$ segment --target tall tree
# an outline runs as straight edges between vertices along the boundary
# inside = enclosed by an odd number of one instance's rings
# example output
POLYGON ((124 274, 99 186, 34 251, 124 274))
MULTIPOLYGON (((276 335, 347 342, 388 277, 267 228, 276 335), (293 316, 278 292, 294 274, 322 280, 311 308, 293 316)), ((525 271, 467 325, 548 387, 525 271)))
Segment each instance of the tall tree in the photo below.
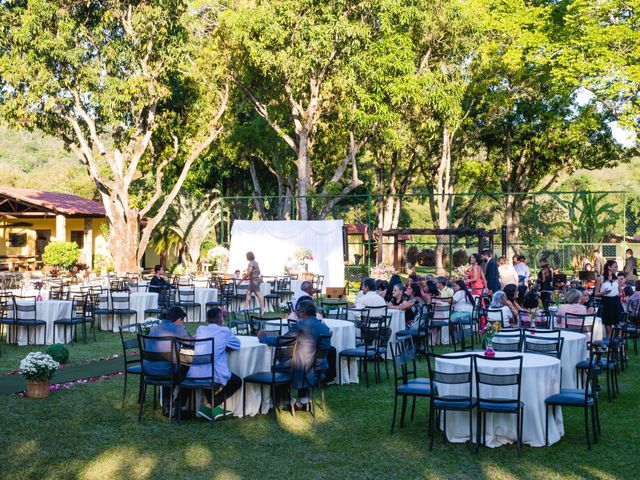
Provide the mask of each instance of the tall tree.
POLYGON ((32 1, 2 2, 0 12, 0 116, 12 126, 38 129, 62 139, 84 164, 102 199, 110 225, 109 243, 116 271, 136 271, 153 231, 178 193, 193 164, 220 134, 219 120, 226 107, 229 89, 224 80, 223 64, 218 49, 211 46, 210 25, 203 25, 181 0, 126 2, 111 0, 100 2, 36 0, 32 1))

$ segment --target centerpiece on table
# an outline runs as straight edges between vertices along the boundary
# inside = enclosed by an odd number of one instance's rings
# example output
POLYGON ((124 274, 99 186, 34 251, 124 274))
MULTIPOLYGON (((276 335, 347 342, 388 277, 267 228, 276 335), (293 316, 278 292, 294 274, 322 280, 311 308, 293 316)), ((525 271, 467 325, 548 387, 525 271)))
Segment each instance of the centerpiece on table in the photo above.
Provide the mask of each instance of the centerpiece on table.
POLYGON ((492 323, 488 323, 480 330, 479 334, 484 338, 484 342, 486 345, 484 355, 489 358, 495 358, 495 352, 492 347, 492 343, 494 336, 500 332, 502 327, 499 321, 492 323))
POLYGON ((227 248, 221 245, 218 245, 207 251, 207 257, 213 265, 213 269, 222 272, 226 271, 227 262, 228 264, 229 251, 227 248))
POLYGON ((385 263, 380 263, 371 269, 370 275, 372 279, 389 281, 392 275, 396 274, 397 272, 393 266, 385 263))
POLYGON ((42 287, 43 289, 45 285, 43 281, 37 281, 32 283, 33 287, 37 290, 38 293, 36 299, 37 301, 41 301, 44 299, 43 298, 41 294, 42 287))
POLYGON ((308 265, 309 261, 313 260, 313 255, 310 249, 303 247, 294 250, 294 257, 298 263, 304 265, 305 269, 305 272, 308 272, 308 265))
POLYGON ((56 370, 61 365, 49 355, 41 352, 30 352, 20 363, 20 370, 27 382, 27 389, 28 397, 33 398, 44 398, 50 396, 50 381, 56 370))
POLYGON ((530 323, 530 329, 535 330, 536 327, 535 320, 538 314, 538 313, 537 309, 529 309, 528 312, 530 323))

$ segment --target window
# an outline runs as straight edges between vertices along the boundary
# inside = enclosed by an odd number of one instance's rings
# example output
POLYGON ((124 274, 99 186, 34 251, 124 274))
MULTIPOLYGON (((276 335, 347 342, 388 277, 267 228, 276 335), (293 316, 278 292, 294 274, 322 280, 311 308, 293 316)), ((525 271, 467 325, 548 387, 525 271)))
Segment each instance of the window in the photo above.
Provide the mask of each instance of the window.
POLYGON ((71 231, 70 239, 71 241, 76 243, 80 249, 83 249, 84 245, 84 232, 82 231, 71 231))
POLYGON ((22 247, 26 245, 27 241, 27 237, 26 233, 12 233, 10 234, 9 235, 9 241, 10 247, 22 247))

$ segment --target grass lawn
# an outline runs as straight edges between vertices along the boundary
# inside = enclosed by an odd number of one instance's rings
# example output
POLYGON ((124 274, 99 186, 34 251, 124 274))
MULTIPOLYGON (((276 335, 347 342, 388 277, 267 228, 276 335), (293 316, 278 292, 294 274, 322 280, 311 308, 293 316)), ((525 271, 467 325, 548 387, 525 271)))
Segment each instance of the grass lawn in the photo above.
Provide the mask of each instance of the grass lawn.
MULTIPOLYGON (((546 448, 525 447, 519 458, 513 445, 495 449, 481 448, 479 456, 472 456, 467 444, 443 444, 440 434, 436 438, 433 451, 427 449, 427 400, 419 401, 417 418, 391 436, 389 432, 393 405, 392 381, 385 381, 366 390, 363 384, 327 388, 327 412, 320 412, 315 422, 308 414, 300 413, 294 418, 285 413, 277 425, 270 415, 226 420, 212 427, 203 420, 184 421, 182 425, 171 424, 148 404, 141 423, 137 423, 137 405, 132 392, 125 407, 121 409, 122 377, 54 392, 49 399, 35 400, 14 396, 0 396, 3 418, 0 427, 0 479, 40 479, 173 478, 256 479, 268 478, 315 479, 361 478, 366 479, 473 479, 640 478, 635 454, 639 436, 639 358, 631 353, 630 370, 621 375, 621 395, 612 403, 601 400, 602 440, 589 452, 586 447, 581 410, 564 410, 565 435, 557 445, 546 448)), ((117 334, 99 333, 98 344, 70 346, 72 362, 121 353, 117 334)), ((3 346, 0 361, 0 373, 16 370, 20 359, 36 348, 3 346)))

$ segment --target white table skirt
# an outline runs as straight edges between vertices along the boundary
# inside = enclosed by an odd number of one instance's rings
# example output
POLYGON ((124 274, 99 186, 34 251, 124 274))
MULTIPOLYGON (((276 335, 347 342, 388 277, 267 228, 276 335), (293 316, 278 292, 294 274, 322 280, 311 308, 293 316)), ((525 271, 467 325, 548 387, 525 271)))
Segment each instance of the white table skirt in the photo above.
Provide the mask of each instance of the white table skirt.
MULTIPOLYGON (((571 331, 561 330, 561 336, 564 340, 562 350, 561 360, 562 374, 562 388, 577 388, 576 364, 584 359, 588 358, 588 351, 586 346, 587 340, 585 334, 571 331)), ((494 337, 493 342, 500 342, 500 337, 507 334, 498 334, 494 337)), ((536 334, 543 338, 544 333, 540 333, 536 334)))
MULTIPOLYGON (((218 295, 218 290, 215 288, 204 288, 196 287, 194 290, 194 301, 200 304, 200 308, 195 307, 191 308, 186 308, 188 321, 206 323, 206 315, 207 311, 206 304, 208 302, 213 302, 217 301, 218 295)), ((178 294, 176 291, 176 301, 178 301, 178 294)))
MULTIPOLYGON (((520 355, 524 357, 523 364, 521 388, 521 399, 524 403, 523 426, 523 443, 536 447, 545 446, 545 398, 560 392, 560 377, 561 361, 555 358, 537 354, 502 352, 496 352, 496 356, 503 357, 520 355)), ((486 429, 485 442, 488 447, 497 447, 517 440, 516 424, 516 416, 511 414, 488 414, 486 420, 486 429)), ((469 441, 468 412, 451 412, 446 413, 448 441, 460 443, 469 441)), ((557 408, 555 423, 553 420, 552 409, 549 409, 549 443, 553 444, 559 441, 564 432, 561 408, 557 408)), ((468 360, 457 360, 453 358, 438 359, 436 366, 441 372, 464 372, 465 363, 468 367, 468 360)), ((446 385, 442 384, 438 386, 441 395, 464 395, 469 393, 465 387, 457 385, 446 385)), ((492 394, 496 396, 510 397, 504 390, 506 387, 493 387, 483 386, 483 395, 492 394)), ((513 366, 487 368, 485 361, 481 366, 481 371, 507 373, 516 371, 513 366)), ((476 414, 474 409, 472 427, 475 442, 476 414)), ((516 387, 508 387, 515 392, 516 387)))
MULTIPOLYGON (((327 325, 332 333, 331 344, 336 350, 337 354, 344 349, 355 348, 355 342, 356 330, 353 322, 334 319, 323 319, 322 321, 327 325)), ((344 358, 340 367, 342 371, 342 384, 355 383, 359 383, 357 363, 348 364, 349 359, 344 358)), ((265 330, 277 330, 282 322, 282 334, 288 332, 288 323, 286 319, 281 320, 275 319, 265 323, 265 330)), ((340 377, 339 373, 332 383, 338 383, 340 377)))
MULTIPOLYGON (((229 370, 242 378, 255 373, 271 371, 273 348, 259 342, 258 337, 238 336, 241 343, 241 350, 229 352, 227 358, 229 370)), ((259 413, 267 414, 271 404, 270 387, 262 386, 262 408, 260 413, 260 385, 248 383, 246 387, 246 414, 251 417, 259 413)), ((238 392, 227 400, 227 409, 233 412, 236 417, 243 417, 243 388, 241 387, 238 392)))
MULTIPOLYGON (((130 309, 137 312, 137 322, 142 323, 145 318, 144 311, 148 309, 154 309, 158 308, 158 294, 154 292, 130 292, 130 309)), ((122 324, 132 323, 136 322, 136 317, 132 314, 127 320, 126 316, 116 315, 114 321, 113 328, 113 332, 118 332, 118 327, 122 324)), ((103 292, 100 302, 100 308, 111 308, 111 298, 109 292, 103 292)), ((111 315, 98 315, 100 322, 100 330, 106 330, 111 321, 111 315)), ((127 295, 123 293, 122 296, 127 295)))
MULTIPOLYGON (((36 319, 47 321, 47 339, 44 338, 44 327, 30 327, 32 343, 39 344, 50 344, 54 343, 54 320, 70 318, 71 316, 72 301, 58 300, 45 300, 36 302, 36 319)), ((27 327, 18 327, 17 338, 17 345, 22 346, 27 345, 27 327)), ((60 326, 56 326, 56 343, 64 343, 64 327, 60 326)), ((68 338, 72 338, 73 329, 67 328, 68 338)), ((10 336, 13 336, 13 329, 16 327, 11 327, 10 336)), ((10 309, 9 316, 13 316, 13 309, 10 309)))

